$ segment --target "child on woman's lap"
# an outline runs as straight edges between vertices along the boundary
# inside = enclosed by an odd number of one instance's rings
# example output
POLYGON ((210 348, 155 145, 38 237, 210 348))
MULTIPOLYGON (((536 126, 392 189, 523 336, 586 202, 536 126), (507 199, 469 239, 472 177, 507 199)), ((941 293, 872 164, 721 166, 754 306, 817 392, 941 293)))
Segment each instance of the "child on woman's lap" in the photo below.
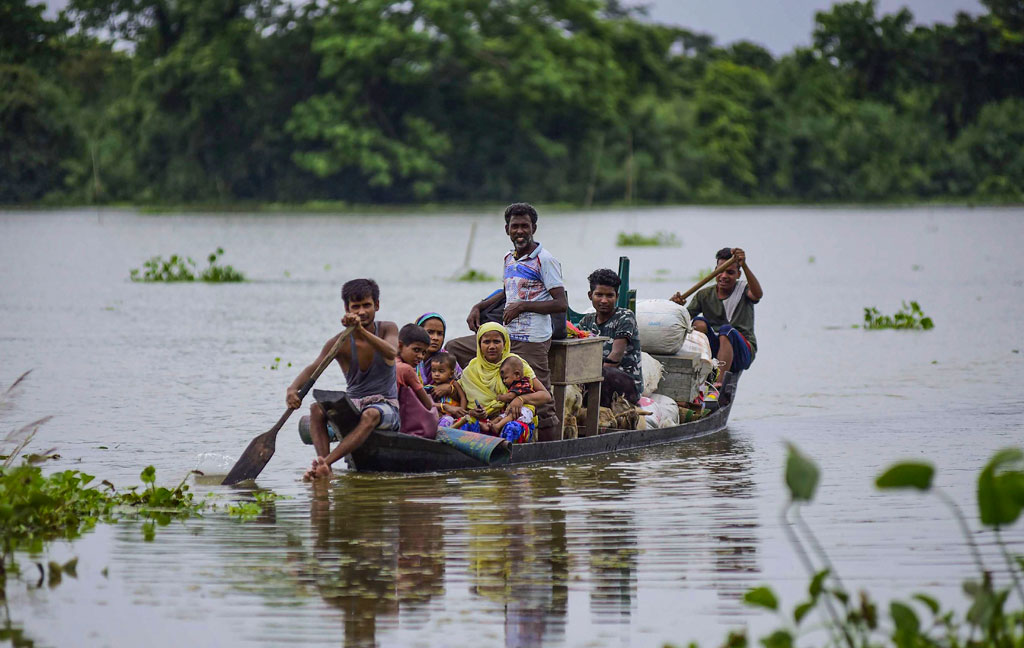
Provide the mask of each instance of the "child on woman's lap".
POLYGON ((455 379, 456 368, 457 364, 454 356, 444 352, 439 352, 431 360, 431 378, 430 393, 439 416, 438 427, 451 427, 458 418, 466 415, 467 398, 461 386, 455 379))
MULTIPOLYGON (((536 436, 535 408, 531 405, 524 404, 516 417, 507 408, 500 418, 489 423, 491 433, 501 437, 512 443, 524 443, 534 441, 536 436)), ((496 396, 496 400, 507 404, 524 395, 533 393, 532 381, 524 375, 524 369, 522 361, 518 357, 512 356, 505 359, 500 368, 501 378, 508 391, 496 396)))

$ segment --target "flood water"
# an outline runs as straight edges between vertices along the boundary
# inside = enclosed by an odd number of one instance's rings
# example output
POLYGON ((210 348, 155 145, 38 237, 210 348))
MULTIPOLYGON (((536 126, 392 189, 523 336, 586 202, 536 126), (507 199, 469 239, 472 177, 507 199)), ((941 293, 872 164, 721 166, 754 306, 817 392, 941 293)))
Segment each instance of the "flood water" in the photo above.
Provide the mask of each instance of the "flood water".
MULTIPOLYGON (((907 457, 936 463, 938 486, 960 503, 976 529, 976 472, 997 448, 1023 444, 1024 350, 1024 209, 689 208, 542 213, 536 238, 561 260, 572 307, 584 310, 587 274, 628 254, 640 298, 664 297, 689 286, 722 245, 741 245, 766 294, 756 313, 759 355, 740 383, 728 429, 706 440, 545 466, 411 477, 360 475, 340 470, 333 484, 310 485, 298 479, 314 454, 288 422, 258 486, 284 497, 246 523, 226 515, 223 505, 248 496, 250 490, 194 485, 222 507, 196 519, 160 527, 153 542, 144 542, 138 521, 100 527, 77 542, 53 545, 52 559, 79 558, 77 579, 37 589, 32 577, 8 583, 10 620, 40 645, 594 646, 720 645, 729 629, 772 630, 776 619, 744 606, 739 599, 748 587, 771 583, 787 610, 803 599, 808 581, 778 521, 787 496, 782 478, 786 440, 817 460, 823 475, 816 501, 803 512, 850 590, 867 589, 882 602, 924 590, 963 610, 960 582, 974 573, 965 543, 947 509, 928 495, 876 493, 872 479, 888 464, 907 457), (855 330, 866 305, 890 313, 914 298, 937 325, 929 332, 855 330), (617 231, 674 232, 683 245, 673 248, 615 248, 617 231)), ((62 458, 47 469, 76 468, 123 486, 137 484, 140 469, 153 463, 161 484, 174 484, 201 461, 236 455, 283 412, 285 387, 340 326, 340 284, 357 276, 375 277, 382 289, 380 318, 405 323, 425 311, 441 311, 450 321, 449 335, 465 334, 468 308, 497 285, 447 281, 462 264, 471 222, 479 224, 470 266, 497 274, 508 244, 499 214, 141 214, 131 211, 0 212, 0 381, 5 387, 26 369, 34 372, 2 430, 53 413, 28 451, 56 447, 62 458), (201 261, 217 247, 252 281, 232 285, 131 283, 128 272, 153 255, 187 254, 201 261)), ((1006 582, 989 535, 979 535, 987 563, 1006 582)), ((1003 535, 1015 553, 1024 553, 1024 524, 1003 535)), ((341 388, 344 379, 335 365, 317 385, 341 388)))

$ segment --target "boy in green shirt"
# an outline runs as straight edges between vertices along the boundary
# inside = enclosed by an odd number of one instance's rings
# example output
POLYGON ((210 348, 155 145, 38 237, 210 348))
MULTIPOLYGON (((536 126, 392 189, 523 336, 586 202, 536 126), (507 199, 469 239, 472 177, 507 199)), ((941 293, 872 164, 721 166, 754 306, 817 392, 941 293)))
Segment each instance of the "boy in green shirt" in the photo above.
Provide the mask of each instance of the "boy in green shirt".
MULTIPOLYGON (((708 337, 713 354, 721 366, 732 372, 748 369, 753 360, 757 349, 754 331, 754 306, 763 297, 763 291, 757 279, 746 264, 744 251, 739 248, 723 248, 716 253, 716 267, 725 263, 733 256, 737 256, 737 262, 719 275, 715 285, 702 289, 695 294, 692 302, 687 308, 691 316, 695 330, 702 332, 708 337), (746 279, 741 279, 741 270, 746 279)), ((678 291, 670 300, 685 306, 685 300, 678 291)), ((724 370, 716 378, 716 386, 720 387, 724 379, 724 370)))

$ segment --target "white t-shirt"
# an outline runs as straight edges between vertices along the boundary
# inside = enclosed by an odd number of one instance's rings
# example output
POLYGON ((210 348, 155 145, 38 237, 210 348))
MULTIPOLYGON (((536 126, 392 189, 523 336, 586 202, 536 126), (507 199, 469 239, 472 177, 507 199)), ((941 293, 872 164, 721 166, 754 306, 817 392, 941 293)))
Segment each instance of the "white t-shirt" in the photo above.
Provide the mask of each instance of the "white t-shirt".
MULTIPOLYGON (((554 288, 564 287, 560 263, 538 243, 536 248, 528 255, 517 260, 513 250, 507 254, 504 260, 504 289, 507 304, 524 301, 553 301, 550 290, 554 288)), ((532 342, 544 342, 552 337, 551 315, 531 312, 524 312, 506 326, 512 340, 532 342)))

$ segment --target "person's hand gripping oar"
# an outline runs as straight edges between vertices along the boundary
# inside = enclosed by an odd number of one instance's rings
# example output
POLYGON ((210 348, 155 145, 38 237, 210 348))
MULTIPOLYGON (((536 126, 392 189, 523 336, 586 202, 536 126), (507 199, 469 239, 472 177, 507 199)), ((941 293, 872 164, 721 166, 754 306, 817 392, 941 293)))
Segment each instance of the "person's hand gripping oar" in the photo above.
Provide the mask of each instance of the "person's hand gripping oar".
MULTIPOLYGON (((242 454, 231 470, 221 483, 225 485, 232 485, 246 480, 253 479, 260 474, 275 452, 277 434, 295 409, 289 408, 283 414, 274 426, 268 431, 254 438, 242 454)), ((299 401, 303 399, 312 388, 316 380, 335 359, 343 343, 356 327, 350 326, 341 332, 332 348, 316 368, 310 377, 301 387, 298 391, 299 401)))
POLYGON ((676 292, 670 299, 672 301, 680 305, 685 305, 686 299, 701 288, 708 282, 727 270, 737 262, 737 258, 734 254, 725 262, 717 267, 712 273, 701 279, 689 289, 683 293, 676 292))

